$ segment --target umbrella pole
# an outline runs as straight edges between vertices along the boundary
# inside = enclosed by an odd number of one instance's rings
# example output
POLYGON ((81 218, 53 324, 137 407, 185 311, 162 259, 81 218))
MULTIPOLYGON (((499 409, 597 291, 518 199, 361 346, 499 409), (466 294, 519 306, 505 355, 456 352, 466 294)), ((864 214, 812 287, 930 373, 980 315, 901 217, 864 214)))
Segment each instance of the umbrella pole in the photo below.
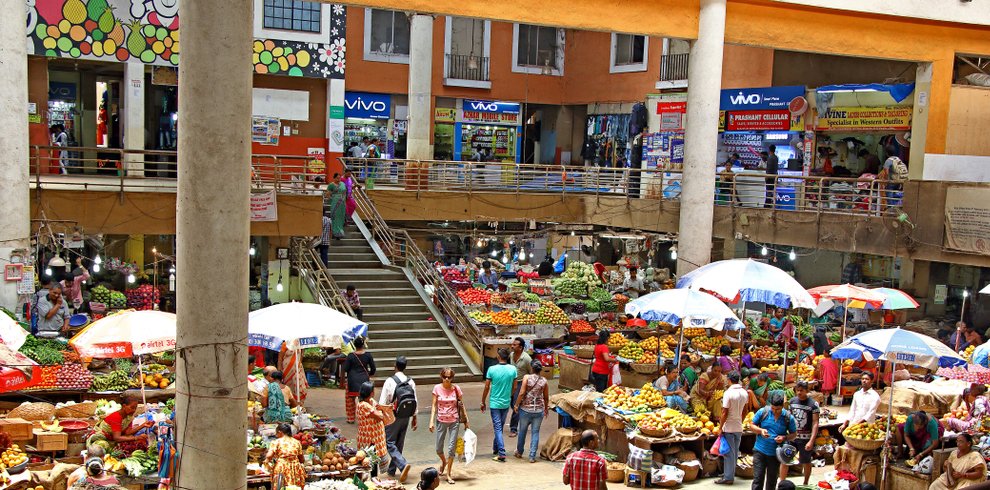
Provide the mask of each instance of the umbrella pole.
MULTIPOLYGON (((841 336, 842 343, 844 343, 846 339, 846 329, 848 317, 848 308, 849 300, 847 297, 844 302, 844 312, 841 336)), ((839 377, 837 386, 838 402, 838 407, 843 405, 842 389, 843 373, 843 365, 840 361, 839 372, 839 377)))
POLYGON ((147 407, 146 397, 144 377, 142 360, 141 355, 138 355, 139 373, 140 380, 141 384, 141 388, 142 402, 147 407))
POLYGON ((677 370, 680 374, 680 366, 684 351, 683 352, 684 342, 684 326, 683 319, 680 323, 680 331, 678 344, 677 359, 677 370))
POLYGON ((890 432, 892 416, 893 395, 894 387, 893 372, 896 371, 896 359, 892 364, 890 391, 888 406, 888 412, 886 424, 885 449, 883 455, 884 459, 883 464, 883 468, 881 480, 881 488, 883 488, 886 481, 886 477, 888 464, 888 459, 890 450, 889 445, 890 432))
POLYGON ((301 349, 295 349, 295 367, 296 371, 295 376, 296 394, 296 401, 301 410, 301 398, 300 377, 302 374, 300 356, 301 358, 301 349))

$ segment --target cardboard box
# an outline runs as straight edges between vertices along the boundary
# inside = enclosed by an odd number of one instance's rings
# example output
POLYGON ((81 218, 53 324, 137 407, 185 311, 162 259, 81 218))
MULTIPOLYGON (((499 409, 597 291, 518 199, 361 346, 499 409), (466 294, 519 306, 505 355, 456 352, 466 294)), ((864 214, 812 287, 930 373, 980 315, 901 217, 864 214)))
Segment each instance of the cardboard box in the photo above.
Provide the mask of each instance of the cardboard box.
POLYGON ((68 435, 63 432, 48 432, 40 430, 34 430, 34 440, 33 445, 37 451, 43 452, 66 451, 68 444, 68 435))
POLYGON ((0 419, 0 432, 3 432, 9 435, 12 441, 29 441, 33 439, 33 426, 31 422, 18 418, 7 418, 5 419, 0 419))

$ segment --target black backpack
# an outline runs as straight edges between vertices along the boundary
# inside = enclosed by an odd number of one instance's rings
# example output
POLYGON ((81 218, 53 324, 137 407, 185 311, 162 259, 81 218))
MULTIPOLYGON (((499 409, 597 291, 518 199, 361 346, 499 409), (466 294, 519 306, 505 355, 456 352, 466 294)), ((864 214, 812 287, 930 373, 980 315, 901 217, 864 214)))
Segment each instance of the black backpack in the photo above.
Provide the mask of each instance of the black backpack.
POLYGON ((410 378, 407 377, 406 381, 400 383, 396 375, 391 378, 396 384, 393 396, 394 415, 398 418, 406 418, 411 417, 416 414, 417 408, 417 404, 414 390, 410 384, 410 378))

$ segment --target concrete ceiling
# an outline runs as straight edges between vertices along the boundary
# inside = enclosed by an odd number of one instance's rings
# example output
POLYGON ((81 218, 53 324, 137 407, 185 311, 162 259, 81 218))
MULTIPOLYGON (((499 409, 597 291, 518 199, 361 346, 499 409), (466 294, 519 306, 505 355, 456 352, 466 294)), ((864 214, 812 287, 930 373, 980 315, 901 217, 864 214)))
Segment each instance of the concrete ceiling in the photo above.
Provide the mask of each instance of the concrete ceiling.
POLYGON ((776 2, 865 13, 922 19, 933 21, 948 22, 986 26, 990 25, 990 2, 986 0, 774 0, 776 2))

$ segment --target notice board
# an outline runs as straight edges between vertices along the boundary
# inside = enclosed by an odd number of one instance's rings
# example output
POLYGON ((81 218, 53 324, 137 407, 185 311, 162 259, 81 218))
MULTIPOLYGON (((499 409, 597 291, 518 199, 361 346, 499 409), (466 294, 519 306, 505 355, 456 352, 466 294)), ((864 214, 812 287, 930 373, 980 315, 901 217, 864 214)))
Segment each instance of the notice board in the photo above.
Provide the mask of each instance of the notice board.
POLYGON ((945 215, 945 248, 961 252, 985 255, 990 255, 990 190, 981 188, 960 186, 950 186, 946 192, 945 215))

